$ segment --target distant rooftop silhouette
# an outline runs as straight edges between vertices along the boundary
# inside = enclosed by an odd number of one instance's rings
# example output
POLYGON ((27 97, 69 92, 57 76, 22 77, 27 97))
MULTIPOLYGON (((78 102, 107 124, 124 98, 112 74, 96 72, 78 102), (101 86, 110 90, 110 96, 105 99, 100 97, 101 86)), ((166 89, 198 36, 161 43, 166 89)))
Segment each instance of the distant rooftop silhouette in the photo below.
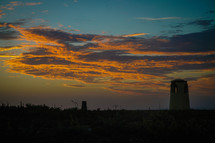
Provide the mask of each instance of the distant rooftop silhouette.
POLYGON ((185 80, 181 79, 176 79, 174 80, 170 81, 172 82, 187 82, 185 80))
POLYGON ((87 111, 87 102, 86 101, 82 101, 82 105, 81 110, 86 111, 87 111))

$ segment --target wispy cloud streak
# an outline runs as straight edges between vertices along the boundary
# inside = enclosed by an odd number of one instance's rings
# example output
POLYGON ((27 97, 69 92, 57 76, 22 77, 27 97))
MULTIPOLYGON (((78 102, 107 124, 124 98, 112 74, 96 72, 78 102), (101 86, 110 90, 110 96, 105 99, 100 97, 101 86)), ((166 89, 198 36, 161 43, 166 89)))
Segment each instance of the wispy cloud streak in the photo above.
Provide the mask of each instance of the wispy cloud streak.
POLYGON ((82 88, 86 87, 86 86, 78 84, 62 84, 66 87, 70 87, 77 88, 82 88))
POLYGON ((177 19, 181 19, 181 17, 162 17, 158 18, 144 17, 136 17, 135 19, 143 20, 152 21, 166 20, 172 20, 177 19))
POLYGON ((148 33, 136 33, 134 34, 122 35, 122 37, 132 37, 139 36, 148 35, 148 33))
POLYGON ((25 3, 25 5, 30 6, 41 5, 43 3, 41 2, 32 2, 30 3, 25 3))

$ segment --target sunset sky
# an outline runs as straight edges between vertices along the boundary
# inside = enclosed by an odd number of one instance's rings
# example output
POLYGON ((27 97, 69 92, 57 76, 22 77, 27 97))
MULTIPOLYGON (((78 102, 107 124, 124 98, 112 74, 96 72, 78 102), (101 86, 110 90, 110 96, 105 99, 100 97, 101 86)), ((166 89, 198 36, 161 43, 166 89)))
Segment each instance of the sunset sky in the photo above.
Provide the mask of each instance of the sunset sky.
POLYGON ((22 0, 18 1, 6 0, 0 0, 0 103, 9 103, 13 105, 17 105, 22 101, 23 103, 44 104, 51 106, 58 106, 63 108, 74 107, 74 102, 79 102, 79 108, 82 100, 86 100, 90 109, 94 109, 98 108, 105 109, 112 108, 133 109, 168 109, 169 103, 169 95, 170 81, 178 78, 187 80, 189 86, 190 102, 191 108, 198 109, 215 109, 215 0, 22 0))

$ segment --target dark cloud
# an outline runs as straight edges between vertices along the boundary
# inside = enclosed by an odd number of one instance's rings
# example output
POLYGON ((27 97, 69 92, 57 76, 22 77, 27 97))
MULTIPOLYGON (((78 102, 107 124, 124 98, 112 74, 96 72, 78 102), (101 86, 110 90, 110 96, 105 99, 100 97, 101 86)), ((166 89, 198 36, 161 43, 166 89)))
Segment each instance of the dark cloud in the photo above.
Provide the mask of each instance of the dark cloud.
POLYGON ((10 29, 12 28, 8 25, 21 26, 22 26, 28 23, 31 19, 18 19, 13 22, 0 22, 0 27, 8 28, 10 29))
POLYGON ((175 29, 180 30, 186 26, 200 26, 201 28, 208 29, 212 29, 210 28, 214 26, 214 19, 197 19, 192 21, 184 23, 179 23, 175 25, 172 25, 169 27, 173 28, 177 28, 175 29))
POLYGON ((187 24, 183 23, 179 23, 175 25, 172 25, 169 27, 174 28, 182 28, 187 24))
POLYGON ((18 37, 18 33, 16 31, 10 30, 2 30, 2 28, 0 28, 0 40, 9 40, 16 39, 18 37))
POLYGON ((79 56, 79 60, 80 59, 88 61, 92 61, 107 60, 113 61, 124 62, 128 62, 132 60, 136 60, 141 58, 140 57, 124 56, 120 56, 120 54, 124 54, 124 51, 114 50, 107 50, 109 51, 96 52, 90 53, 86 55, 83 55, 79 56))
POLYGON ((215 28, 210 29, 199 32, 186 34, 177 35, 170 37, 158 37, 150 39, 143 39, 138 42, 141 43, 142 43, 142 49, 139 48, 139 50, 146 51, 151 51, 170 52, 182 52, 180 53, 187 52, 207 52, 214 51, 215 49, 215 44, 214 40, 215 34, 215 28), (166 40, 168 41, 161 41, 163 40, 167 39, 166 40))
POLYGON ((211 10, 208 12, 212 14, 215 13, 215 11, 214 10, 211 10))
POLYGON ((215 20, 211 19, 209 20, 196 20, 189 23, 187 24, 190 25, 198 25, 203 27, 207 27, 212 25, 214 21, 215 20))
MULTIPOLYGON (((67 32, 61 30, 57 30, 49 28, 41 28, 37 27, 39 28, 30 29, 26 29, 26 31, 33 33, 31 34, 41 35, 48 38, 52 40, 56 40, 65 42, 68 41, 79 41, 74 38, 70 36, 72 36, 72 34, 71 33, 67 33, 67 32)), ((78 38, 80 38, 79 36, 78 38)))
POLYGON ((176 67, 178 70, 200 70, 207 69, 211 69, 215 67, 215 63, 206 63, 202 64, 188 64, 180 65, 176 67))
POLYGON ((200 32, 194 33, 189 34, 181 35, 174 36, 170 38, 170 42, 168 44, 167 42, 167 47, 171 47, 173 48, 167 50, 170 50, 175 51, 192 52, 210 51, 214 51, 215 49, 215 44, 213 36, 214 38, 215 36, 215 29, 211 29, 200 32))
POLYGON ((69 87, 82 88, 87 87, 85 85, 75 84, 64 84, 64 86, 69 87))
POLYGON ((69 65, 72 63, 62 58, 52 57, 30 57, 26 56, 24 60, 22 61, 24 64, 35 65, 39 65, 43 64, 50 65, 48 64, 59 65, 69 65))
POLYGON ((51 40, 56 40, 60 43, 64 43, 65 44, 69 42, 69 43, 74 42, 84 42, 94 40, 100 40, 104 38, 111 37, 113 36, 94 35, 90 34, 74 34, 60 30, 51 28, 41 27, 34 27, 36 28, 24 29, 27 31, 33 33, 31 34, 41 35, 51 40))
POLYGON ((33 51, 29 51, 28 53, 24 53, 22 54, 27 56, 28 55, 38 55, 36 56, 43 55, 51 55, 52 53, 47 51, 45 48, 40 48, 32 47, 35 48, 33 51))
POLYGON ((0 22, 0 39, 3 40, 10 40, 18 38, 19 34, 19 32, 18 32, 9 26, 12 25, 17 26, 21 26, 25 25, 28 21, 28 19, 19 19, 13 22, 0 22))

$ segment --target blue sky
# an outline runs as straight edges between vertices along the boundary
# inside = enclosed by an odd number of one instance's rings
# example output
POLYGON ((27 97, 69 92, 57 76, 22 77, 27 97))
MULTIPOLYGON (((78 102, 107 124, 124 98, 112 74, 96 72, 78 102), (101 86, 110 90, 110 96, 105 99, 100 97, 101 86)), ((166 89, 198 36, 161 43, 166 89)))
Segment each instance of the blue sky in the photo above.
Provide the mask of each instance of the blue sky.
MULTIPOLYGON (((112 0, 108 1, 104 0, 90 1, 73 1, 63 0, 59 1, 57 0, 53 1, 47 0, 40 3, 43 3, 38 5, 32 6, 15 6, 13 11, 9 10, 7 15, 2 17, 2 20, 11 21, 24 18, 35 19, 43 24, 58 28, 60 24, 69 29, 75 28, 81 31, 78 33, 101 34, 103 31, 110 35, 119 35, 135 33, 148 33, 153 36, 161 35, 166 32, 176 30, 170 27, 179 23, 187 22, 199 19, 207 19, 214 18, 214 14, 208 12, 214 9, 214 1, 206 1, 200 0, 196 1, 190 0, 165 1, 156 0, 148 1, 140 0, 142 1, 132 0, 112 0), (143 18, 156 18, 159 20, 154 20, 140 19, 143 18), (169 18, 171 19, 160 20, 158 18, 169 18)), ((193 26, 188 28, 183 28, 184 32, 193 32, 202 30, 202 27, 193 26)), ((23 3, 28 2, 40 2, 40 1, 27 1, 22 1, 23 3)), ((2 2, 6 4, 11 1, 6 1, 2 2)))
POLYGON ((128 109, 144 109, 150 106, 156 109, 159 102, 166 109, 168 108, 169 92, 169 84, 172 79, 179 78, 187 80, 190 88, 191 107, 196 108, 215 108, 214 104, 215 100, 214 82, 215 76, 215 44, 213 39, 215 35, 215 1, 211 0, 105 0, 24 0, 17 1, 5 0, 0 2, 0 65, 1 91, 0 101, 16 104, 21 100, 26 102, 63 105, 66 107, 70 106, 70 99, 79 101, 84 100, 90 100, 92 109, 102 105, 102 108, 106 108, 118 103, 128 109))

